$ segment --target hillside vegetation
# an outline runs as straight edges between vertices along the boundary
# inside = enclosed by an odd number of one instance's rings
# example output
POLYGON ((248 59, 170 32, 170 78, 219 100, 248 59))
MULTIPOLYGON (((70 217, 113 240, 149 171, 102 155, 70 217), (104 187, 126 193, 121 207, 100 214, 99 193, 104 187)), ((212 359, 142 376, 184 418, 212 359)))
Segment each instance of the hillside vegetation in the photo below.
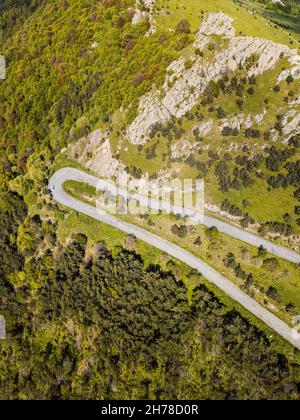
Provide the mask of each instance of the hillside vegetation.
POLYGON ((183 283, 178 281, 171 272, 163 272, 156 266, 146 268, 136 254, 124 251, 113 257, 103 245, 99 244, 89 258, 85 258, 86 242, 84 235, 78 235, 67 247, 56 253, 56 258, 49 252, 27 264, 24 275, 28 287, 14 289, 5 282, 1 287, 2 311, 9 315, 8 322, 10 339, 2 343, 0 349, 0 397, 11 399, 105 399, 109 398, 160 399, 258 399, 263 398, 290 399, 299 398, 297 384, 298 366, 290 364, 285 357, 272 351, 266 337, 234 311, 228 312, 213 294, 203 286, 195 287, 190 304, 183 283))
MULTIPOLYGON (((196 273, 113 229, 60 207, 51 200, 47 188, 49 178, 57 168, 69 165, 107 177, 114 177, 116 168, 126 171, 136 182, 142 177, 205 178, 207 210, 240 226, 299 250, 300 215, 299 114, 298 44, 293 33, 277 27, 262 15, 253 13, 242 4, 228 0, 161 0, 148 2, 129 0, 83 0, 30 1, 4 0, 0 7, 0 54, 6 56, 7 80, 0 80, 0 312, 7 321, 7 340, 0 342, 0 398, 23 399, 97 399, 120 398, 299 399, 299 353, 249 316, 196 273)), ((265 253, 226 238, 214 230, 189 230, 184 221, 161 217, 154 220, 132 220, 138 224, 147 223, 149 229, 160 230, 227 274, 237 284, 289 322, 299 308, 299 267, 270 257, 265 253)), ((69 184, 71 191, 84 198, 94 192, 69 184)))

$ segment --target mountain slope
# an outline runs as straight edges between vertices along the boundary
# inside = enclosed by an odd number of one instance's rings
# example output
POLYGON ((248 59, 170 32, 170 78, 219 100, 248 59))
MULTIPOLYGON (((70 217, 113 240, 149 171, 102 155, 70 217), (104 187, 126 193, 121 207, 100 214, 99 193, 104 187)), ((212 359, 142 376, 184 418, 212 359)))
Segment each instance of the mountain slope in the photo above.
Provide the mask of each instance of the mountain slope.
MULTIPOLYGON (((49 178, 59 167, 72 166, 112 179, 118 171, 128 173, 135 186, 142 179, 205 179, 207 212, 299 251, 300 196, 299 183, 299 57, 295 37, 237 2, 229 0, 110 0, 6 1, 2 2, 0 54, 7 58, 7 80, 0 80, 0 244, 1 251, 0 314, 6 317, 8 339, 0 344, 0 394, 1 398, 78 398, 97 399, 118 398, 299 399, 299 353, 206 281, 200 274, 130 237, 56 204, 47 190, 49 178)), ((209 264, 291 326, 300 309, 299 267, 202 225, 191 226, 182 218, 160 214, 148 217, 127 216, 129 221, 177 243, 209 264)), ((95 191, 75 183, 64 187, 83 201, 94 201, 95 191)))

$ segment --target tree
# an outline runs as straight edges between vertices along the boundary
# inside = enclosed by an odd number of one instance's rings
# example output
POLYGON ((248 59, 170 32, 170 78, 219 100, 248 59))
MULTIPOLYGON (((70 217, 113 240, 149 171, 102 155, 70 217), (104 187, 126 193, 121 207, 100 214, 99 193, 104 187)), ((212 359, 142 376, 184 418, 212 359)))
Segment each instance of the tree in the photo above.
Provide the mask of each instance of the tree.
POLYGON ((270 286, 267 291, 266 294, 268 297, 275 301, 279 301, 280 299, 278 292, 278 291, 275 287, 271 286, 270 286))
POLYGON ((202 244, 202 240, 200 236, 198 236, 196 240, 195 239, 194 243, 196 246, 201 246, 202 244))
POLYGON ((248 88, 247 93, 250 95, 254 95, 255 91, 254 87, 250 86, 252 87, 248 88))
POLYGON ((176 32, 179 33, 190 34, 191 32, 191 27, 189 21, 187 19, 183 19, 177 24, 176 28, 176 32))

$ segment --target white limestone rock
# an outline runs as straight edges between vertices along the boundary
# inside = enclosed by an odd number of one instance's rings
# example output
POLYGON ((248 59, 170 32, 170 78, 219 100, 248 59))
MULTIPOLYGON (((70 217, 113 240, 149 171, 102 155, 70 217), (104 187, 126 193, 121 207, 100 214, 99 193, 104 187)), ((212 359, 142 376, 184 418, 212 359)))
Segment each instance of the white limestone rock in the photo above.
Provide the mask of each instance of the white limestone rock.
POLYGON ((300 96, 299 96, 295 99, 293 99, 293 100, 289 102, 289 107, 297 107, 295 106, 300 105, 300 96))
POLYGON ((262 124, 267 113, 265 109, 261 114, 251 115, 246 115, 242 114, 236 115, 230 118, 223 119, 220 124, 219 127, 220 132, 222 132, 225 127, 228 127, 232 129, 237 129, 240 131, 243 129, 247 129, 251 127, 255 124, 260 125, 262 124))
POLYGON ((289 75, 291 75, 291 71, 290 69, 286 69, 282 71, 277 78, 277 84, 280 84, 282 81, 286 80, 289 75))
POLYGON ((152 8, 154 5, 156 1, 157 0, 142 0, 145 5, 146 6, 152 8))
POLYGON ((285 114, 282 121, 283 129, 283 133, 286 138, 286 142, 292 135, 300 134, 300 112, 294 109, 290 111, 285 114))
POLYGON ((295 79, 299 79, 300 77, 300 55, 294 54, 289 58, 289 61, 292 67, 291 73, 292 75, 295 79))

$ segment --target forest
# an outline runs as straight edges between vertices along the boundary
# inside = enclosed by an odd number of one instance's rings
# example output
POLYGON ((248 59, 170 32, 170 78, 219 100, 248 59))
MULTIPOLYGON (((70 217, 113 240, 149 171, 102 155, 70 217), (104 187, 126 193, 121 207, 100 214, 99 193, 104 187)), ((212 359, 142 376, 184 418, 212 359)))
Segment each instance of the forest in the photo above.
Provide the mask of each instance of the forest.
MULTIPOLYGON (((295 349, 283 354, 263 331, 208 289, 199 273, 194 273, 198 286, 189 291, 177 271, 147 264, 139 253, 122 248, 112 249, 103 242, 92 247, 84 234, 70 235, 64 243, 59 241, 57 223, 66 216, 57 205, 48 201, 47 182, 54 169, 55 159, 64 147, 89 133, 98 124, 110 130, 114 114, 123 108, 125 116, 117 128, 121 133, 136 114, 139 98, 155 85, 162 86, 167 67, 195 38, 186 19, 177 23, 173 32, 159 30, 155 35, 144 37, 150 27, 147 20, 136 26, 131 25, 133 0, 60 0, 46 2, 42 0, 2 0, 0 4, 0 45, 8 63, 7 80, 0 80, 0 315, 6 319, 7 339, 0 342, 0 399, 228 399, 300 399, 300 368, 295 349)), ((299 161, 295 158, 299 145, 299 136, 291 139, 287 155, 275 147, 268 148, 265 157, 247 160, 248 150, 236 158, 210 151, 207 162, 192 155, 184 162, 204 175, 211 169, 222 191, 240 190, 252 185, 262 167, 270 189, 291 187, 296 199, 300 201, 299 178, 299 161)), ((227 79, 211 85, 204 96, 202 107, 210 106, 220 94, 234 94, 239 108, 244 108, 242 94, 254 95, 255 80, 227 79)), ((159 134, 178 141, 184 133, 183 127, 171 121, 167 127, 154 126, 151 138, 159 134)), ((242 270, 234 255, 229 253, 223 263, 243 279, 245 290, 251 286, 251 274, 242 270)), ((232 214, 240 215, 245 226, 255 222, 246 209, 224 200, 222 208, 232 214)), ((271 220, 263 225, 262 229, 290 233, 290 221, 288 216, 281 225, 271 220)), ((145 148, 147 164, 159 154, 159 144, 145 148)), ((186 226, 177 223, 171 231, 183 239, 187 234, 186 226)), ((143 170, 136 164, 127 168, 137 179, 143 176, 143 170)), ((250 130, 243 133, 244 138, 256 138, 267 134, 250 130)), ((227 114, 221 106, 210 110, 220 119, 227 114)), ((199 109, 194 115, 186 114, 185 119, 204 120, 199 109)), ((226 129, 221 137, 235 137, 240 133, 226 129)), ((297 205, 291 219, 300 218, 300 209, 297 205)), ((268 289, 268 294, 276 299, 276 290, 268 289)), ((199 129, 192 134, 200 141, 199 129)))

